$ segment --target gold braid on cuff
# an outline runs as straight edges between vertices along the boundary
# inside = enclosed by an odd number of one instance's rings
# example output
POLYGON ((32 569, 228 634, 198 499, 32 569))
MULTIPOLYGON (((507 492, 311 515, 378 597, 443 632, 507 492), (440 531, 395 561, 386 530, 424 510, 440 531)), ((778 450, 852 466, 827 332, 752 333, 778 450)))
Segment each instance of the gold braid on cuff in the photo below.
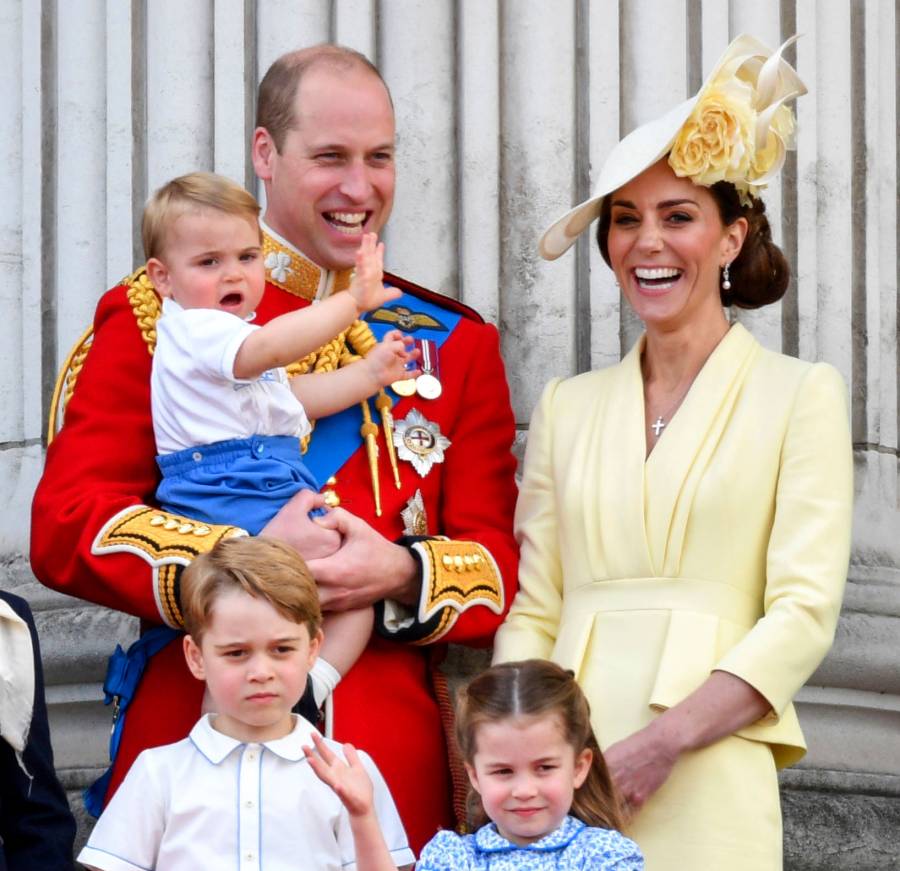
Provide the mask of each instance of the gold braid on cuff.
POLYGON ((247 531, 235 526, 207 524, 139 504, 123 510, 108 521, 98 534, 92 546, 92 553, 99 556, 124 552, 135 554, 154 568, 154 594, 161 617, 168 625, 180 628, 182 624, 177 588, 181 569, 202 553, 208 552, 222 539, 245 535, 247 531))
POLYGON ((439 639, 449 631, 460 614, 476 605, 484 606, 499 614, 503 613, 504 593, 500 572, 489 551, 476 542, 437 538, 416 542, 412 546, 422 560, 424 570, 422 597, 419 608, 419 621, 424 623, 440 612, 440 622, 433 632, 416 643, 427 644, 439 639))

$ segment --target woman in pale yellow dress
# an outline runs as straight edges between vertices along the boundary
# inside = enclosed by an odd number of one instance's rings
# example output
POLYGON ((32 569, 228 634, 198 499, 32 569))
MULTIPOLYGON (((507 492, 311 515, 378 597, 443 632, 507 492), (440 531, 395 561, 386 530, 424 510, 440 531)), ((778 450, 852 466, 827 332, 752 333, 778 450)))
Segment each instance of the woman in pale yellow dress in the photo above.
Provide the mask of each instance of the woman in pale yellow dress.
POLYGON ((782 867, 782 834, 776 769, 799 760, 806 748, 791 700, 824 656, 833 639, 849 557, 852 487, 852 456, 843 381, 830 365, 805 363, 764 349, 740 324, 730 325, 722 306, 759 307, 782 297, 790 271, 770 235, 759 191, 780 167, 795 124, 785 101, 806 91, 789 64, 746 35, 732 43, 696 98, 635 131, 615 148, 601 172, 596 195, 552 225, 541 241, 542 254, 553 260, 597 217, 600 250, 647 331, 619 365, 548 385, 532 419, 516 521, 521 550, 520 590, 496 641, 495 662, 543 656, 574 670, 592 705, 594 726, 614 777, 634 815, 629 832, 646 854, 648 871, 771 871, 782 867))

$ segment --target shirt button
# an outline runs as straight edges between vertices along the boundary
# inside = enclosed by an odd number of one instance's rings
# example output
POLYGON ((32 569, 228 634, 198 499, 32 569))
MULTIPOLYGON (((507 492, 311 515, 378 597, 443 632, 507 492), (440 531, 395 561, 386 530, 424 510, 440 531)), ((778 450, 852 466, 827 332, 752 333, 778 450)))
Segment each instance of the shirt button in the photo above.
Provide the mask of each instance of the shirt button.
POLYGON ((195 451, 192 455, 192 459, 197 462, 198 462, 202 460, 202 456, 201 452, 197 451, 195 451))
POLYGON ((245 861, 250 862, 254 861, 254 853, 250 852, 247 852, 244 857, 245 861))
POLYGON ((249 751, 247 755, 247 759, 250 761, 254 761, 256 757, 256 753, 252 751, 249 751))
POLYGON ((254 801, 252 800, 247 800, 245 803, 245 807, 248 808, 253 808, 254 806, 254 801))

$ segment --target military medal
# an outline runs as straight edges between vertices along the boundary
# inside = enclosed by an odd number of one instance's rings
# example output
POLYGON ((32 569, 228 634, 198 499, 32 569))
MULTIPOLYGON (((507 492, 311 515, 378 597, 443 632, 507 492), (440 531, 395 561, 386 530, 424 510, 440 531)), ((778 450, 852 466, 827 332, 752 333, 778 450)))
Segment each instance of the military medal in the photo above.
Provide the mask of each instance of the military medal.
POLYGON ((442 390, 442 386, 439 380, 429 372, 425 372, 415 380, 415 391, 424 399, 437 399, 441 394, 442 390))
POLYGON ((429 421, 416 409, 411 409, 404 420, 396 422, 393 437, 394 444, 397 448, 397 454, 399 458, 410 462, 421 477, 425 477, 431 469, 434 463, 442 463, 444 459, 444 452, 452 443, 441 433, 437 424, 429 421))
POLYGON ((437 347, 434 341, 425 339, 415 341, 416 346, 420 348, 421 353, 420 364, 423 373, 415 379, 415 390, 422 398, 431 400, 439 397, 442 392, 442 387, 438 373, 438 354, 437 347))
MULTIPOLYGON (((408 397, 414 395, 417 389, 417 378, 406 378, 391 383, 391 389, 398 395, 402 397, 408 397)), ((406 368, 413 368, 415 364, 408 363, 406 368)), ((418 346, 419 342, 415 340, 414 345, 418 346)))
POLYGON ((413 396, 416 392, 416 379, 411 378, 396 381, 391 384, 391 389, 400 396, 404 397, 413 396))

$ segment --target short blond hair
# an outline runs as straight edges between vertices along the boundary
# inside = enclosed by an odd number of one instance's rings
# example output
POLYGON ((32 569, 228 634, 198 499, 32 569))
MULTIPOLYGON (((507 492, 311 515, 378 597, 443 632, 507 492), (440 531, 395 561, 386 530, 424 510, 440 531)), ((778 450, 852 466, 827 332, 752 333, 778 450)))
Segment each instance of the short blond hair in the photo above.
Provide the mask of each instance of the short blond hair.
POLYGON ((195 172, 173 179, 154 192, 144 209, 142 221, 142 240, 146 259, 161 257, 167 239, 167 235, 177 218, 190 211, 209 209, 244 218, 257 225, 260 208, 254 197, 242 187, 224 176, 207 172, 195 172))
POLYGON ((210 551, 197 557, 184 571, 180 581, 180 602, 185 630, 199 644, 205 630, 209 625, 216 600, 228 591, 239 590, 268 602, 285 618, 307 627, 312 639, 321 627, 322 617, 316 584, 303 559, 293 548, 271 538, 242 536, 222 540, 210 551))

